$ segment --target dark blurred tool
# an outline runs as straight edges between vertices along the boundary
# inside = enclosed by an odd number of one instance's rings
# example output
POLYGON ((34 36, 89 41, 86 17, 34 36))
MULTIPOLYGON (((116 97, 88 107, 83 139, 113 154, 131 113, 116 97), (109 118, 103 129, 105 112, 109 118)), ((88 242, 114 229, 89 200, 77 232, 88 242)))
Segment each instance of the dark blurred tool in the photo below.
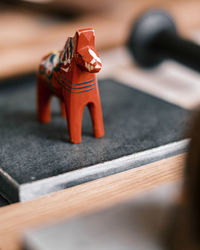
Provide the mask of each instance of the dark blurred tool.
POLYGON ((164 60, 167 59, 173 59, 195 70, 200 71, 200 46, 191 41, 183 39, 177 32, 175 23, 170 15, 164 11, 160 10, 152 10, 145 13, 141 16, 135 22, 128 41, 128 46, 136 61, 139 65, 145 68, 150 68, 156 66, 164 60))

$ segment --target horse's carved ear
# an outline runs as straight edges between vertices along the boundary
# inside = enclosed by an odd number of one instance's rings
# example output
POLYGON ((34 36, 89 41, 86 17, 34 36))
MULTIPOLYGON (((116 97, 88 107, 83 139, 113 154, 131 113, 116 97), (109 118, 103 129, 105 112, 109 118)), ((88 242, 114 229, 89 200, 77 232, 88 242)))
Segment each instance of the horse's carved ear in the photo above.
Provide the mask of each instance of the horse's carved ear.
POLYGON ((76 32, 77 42, 77 49, 84 48, 82 47, 89 46, 93 46, 94 48, 95 42, 95 34, 93 29, 92 28, 89 28, 85 29, 81 29, 76 32))

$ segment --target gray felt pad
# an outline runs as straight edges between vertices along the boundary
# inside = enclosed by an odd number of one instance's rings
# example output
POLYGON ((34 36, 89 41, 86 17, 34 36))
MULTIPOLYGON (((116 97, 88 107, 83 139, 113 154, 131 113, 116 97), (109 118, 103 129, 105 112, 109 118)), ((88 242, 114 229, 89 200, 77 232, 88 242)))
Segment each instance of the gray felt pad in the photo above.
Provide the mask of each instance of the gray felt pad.
POLYGON ((36 94, 35 77, 31 77, 24 80, 22 80, 22 84, 13 83, 7 84, 0 89, 0 186, 0 192, 12 202, 29 200, 45 194, 109 175, 148 163, 175 154, 182 152, 185 148, 185 142, 173 143, 181 140, 181 134, 186 125, 187 118, 189 112, 179 107, 127 86, 121 84, 111 79, 107 79, 99 81, 99 85, 103 109, 105 130, 105 137, 101 139, 95 139, 93 135, 91 121, 87 109, 85 110, 83 119, 82 144, 70 144, 66 125, 66 121, 60 116, 58 103, 56 99, 53 99, 53 108, 52 121, 48 124, 41 124, 36 121, 36 94), (123 159, 120 161, 111 161, 119 158, 123 159), (158 147, 167 144, 166 148, 158 147), (154 148, 159 148, 156 150, 150 151, 154 148), (138 155, 137 152, 145 152, 138 155), (123 158, 125 156, 131 156, 123 158))

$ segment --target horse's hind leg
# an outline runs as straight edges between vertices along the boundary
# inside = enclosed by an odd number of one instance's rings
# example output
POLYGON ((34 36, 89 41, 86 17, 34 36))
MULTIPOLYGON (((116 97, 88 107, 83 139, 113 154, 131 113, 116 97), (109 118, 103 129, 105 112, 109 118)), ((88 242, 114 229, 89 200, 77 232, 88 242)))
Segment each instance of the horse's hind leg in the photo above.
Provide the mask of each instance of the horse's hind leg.
POLYGON ((64 101, 60 100, 59 100, 60 101, 61 115, 63 118, 66 118, 66 111, 64 101))
POLYGON ((45 80, 38 76, 37 87, 37 110, 38 120, 43 123, 47 123, 50 122, 51 118, 51 110, 50 103, 51 93, 46 84, 45 85, 45 80))

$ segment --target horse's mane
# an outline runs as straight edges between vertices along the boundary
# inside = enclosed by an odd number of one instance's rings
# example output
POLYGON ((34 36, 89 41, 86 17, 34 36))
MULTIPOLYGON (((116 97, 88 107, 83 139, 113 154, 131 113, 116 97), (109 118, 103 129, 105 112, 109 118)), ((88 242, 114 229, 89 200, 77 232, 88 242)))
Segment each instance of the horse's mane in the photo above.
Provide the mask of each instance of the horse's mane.
POLYGON ((66 59, 69 60, 67 59, 72 59, 73 55, 73 48, 72 37, 68 37, 67 41, 66 42, 64 47, 60 56, 61 56, 61 60, 63 63, 66 59))
POLYGON ((68 37, 68 38, 63 49, 57 52, 58 54, 58 63, 54 68, 55 71, 59 71, 60 68, 62 64, 67 65, 67 64, 69 65, 71 60, 73 56, 73 52, 72 37, 68 37))

